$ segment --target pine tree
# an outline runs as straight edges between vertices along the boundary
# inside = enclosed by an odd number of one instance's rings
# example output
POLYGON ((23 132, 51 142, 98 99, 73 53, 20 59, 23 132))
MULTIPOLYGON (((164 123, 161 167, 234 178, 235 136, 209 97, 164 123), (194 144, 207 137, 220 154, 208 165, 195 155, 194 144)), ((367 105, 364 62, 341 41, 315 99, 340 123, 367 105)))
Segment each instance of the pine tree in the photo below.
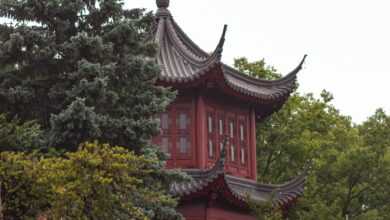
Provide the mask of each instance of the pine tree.
POLYGON ((39 148, 40 142, 39 138, 43 132, 40 129, 39 125, 34 122, 35 121, 21 122, 16 118, 11 119, 7 117, 3 114, 0 114, 0 152, 7 151, 31 151, 35 149, 39 148))
POLYGON ((121 0, 0 0, 0 17, 8 18, 14 23, 0 24, 0 111, 25 121, 36 120, 45 131, 45 139, 48 146, 62 147, 71 150, 76 149, 78 144, 84 141, 93 139, 138 150, 157 132, 157 124, 153 116, 164 110, 175 94, 165 88, 156 86, 155 82, 159 69, 155 61, 156 45, 151 41, 154 19, 151 13, 146 13, 140 9, 125 10, 121 0))

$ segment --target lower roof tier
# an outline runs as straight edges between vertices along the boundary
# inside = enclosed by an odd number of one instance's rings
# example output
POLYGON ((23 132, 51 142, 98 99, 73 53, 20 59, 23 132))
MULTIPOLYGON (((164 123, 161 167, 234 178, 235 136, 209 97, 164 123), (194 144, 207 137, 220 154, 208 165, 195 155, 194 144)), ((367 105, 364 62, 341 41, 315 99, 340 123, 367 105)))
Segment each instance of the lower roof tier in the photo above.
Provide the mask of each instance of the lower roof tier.
POLYGON ((187 170, 183 170, 193 179, 189 182, 177 183, 172 184, 171 189, 171 195, 178 196, 184 199, 191 199, 199 197, 207 197, 211 195, 219 196, 234 207, 244 209, 249 209, 250 205, 248 201, 257 203, 272 202, 273 205, 277 207, 284 208, 288 207, 302 195, 304 191, 304 186, 306 179, 306 175, 305 173, 290 181, 284 184, 277 185, 263 184, 257 183, 255 181, 227 175, 225 171, 225 160, 223 154, 212 169, 204 170, 195 169, 187 170))

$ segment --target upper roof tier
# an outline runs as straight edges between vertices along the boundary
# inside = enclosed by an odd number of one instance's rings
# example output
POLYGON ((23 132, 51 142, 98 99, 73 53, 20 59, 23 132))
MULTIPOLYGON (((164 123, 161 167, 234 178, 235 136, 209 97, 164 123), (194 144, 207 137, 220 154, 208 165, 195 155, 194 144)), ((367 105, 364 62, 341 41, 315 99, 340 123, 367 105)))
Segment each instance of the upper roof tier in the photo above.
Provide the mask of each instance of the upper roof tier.
POLYGON ((212 74, 219 75, 227 87, 236 93, 253 98, 263 103, 266 102, 272 103, 286 99, 294 89, 296 84, 297 74, 301 69, 306 57, 306 54, 297 67, 283 78, 276 80, 264 80, 251 77, 221 62, 221 60, 227 26, 225 25, 219 41, 215 49, 212 53, 207 53, 192 41, 184 32, 175 21, 167 8, 169 5, 169 0, 157 0, 158 9, 156 13, 157 22, 157 26, 155 34, 155 42, 159 45, 158 62, 161 68, 160 80, 172 84, 181 84, 199 80, 212 74))

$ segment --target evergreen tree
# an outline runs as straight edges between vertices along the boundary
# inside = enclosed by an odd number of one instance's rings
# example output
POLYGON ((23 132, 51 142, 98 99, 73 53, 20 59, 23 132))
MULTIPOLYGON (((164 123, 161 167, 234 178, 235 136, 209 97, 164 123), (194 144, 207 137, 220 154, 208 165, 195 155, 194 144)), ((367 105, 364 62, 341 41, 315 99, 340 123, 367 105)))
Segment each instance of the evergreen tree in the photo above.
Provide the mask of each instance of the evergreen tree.
POLYGON ((153 116, 162 111, 168 105, 174 94, 167 89, 154 85, 160 69, 155 61, 156 45, 150 40, 153 29, 154 17, 140 9, 126 10, 122 8, 124 2, 117 0, 0 0, 0 17, 10 18, 13 24, 0 24, 0 111, 19 118, 23 121, 36 120, 44 130, 47 145, 73 150, 83 141, 94 139, 137 150, 146 145, 151 136, 157 132, 157 124, 153 116))
POLYGON ((42 132, 39 125, 33 121, 23 122, 15 118, 11 120, 3 114, 0 114, 0 152, 5 151, 30 151, 38 148, 40 144, 40 139, 42 132))

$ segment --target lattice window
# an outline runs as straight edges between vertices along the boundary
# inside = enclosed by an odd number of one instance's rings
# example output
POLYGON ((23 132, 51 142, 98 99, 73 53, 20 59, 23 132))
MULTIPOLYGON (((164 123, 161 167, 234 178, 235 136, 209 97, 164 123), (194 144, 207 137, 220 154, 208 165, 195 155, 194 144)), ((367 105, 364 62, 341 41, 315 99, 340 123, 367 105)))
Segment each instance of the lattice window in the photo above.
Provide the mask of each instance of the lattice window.
POLYGON ((178 121, 179 127, 179 129, 183 130, 188 129, 189 121, 187 114, 182 112, 183 113, 179 113, 178 121))
POLYGON ((230 154, 231 156, 231 161, 234 162, 235 162, 236 158, 236 149, 234 144, 231 144, 230 148, 231 150, 230 154))
POLYGON ((213 133, 213 117, 210 113, 208 116, 208 132, 209 134, 213 133))
POLYGON ((160 147, 162 151, 168 154, 172 160, 187 160, 191 159, 192 153, 192 116, 191 107, 188 105, 174 105, 170 106, 168 111, 160 114, 159 116, 160 128, 161 133, 157 137, 153 137, 153 142, 160 147))
POLYGON ((229 123, 229 127, 230 131, 229 129, 230 138, 232 138, 233 140, 234 136, 234 122, 232 119, 229 123))
POLYGON ((214 113, 212 112, 208 112, 207 117, 207 123, 208 145, 208 157, 211 159, 215 158, 216 154, 215 156, 216 140, 216 129, 214 113))
POLYGON ((240 161, 242 165, 245 165, 247 162, 247 146, 246 127, 245 118, 242 117, 239 122, 239 139, 240 157, 240 161))
POLYGON ((218 121, 219 127, 219 135, 223 135, 224 133, 224 123, 222 118, 221 117, 218 121))
POLYGON ((245 135, 244 130, 244 126, 241 122, 240 127, 240 141, 244 141, 244 133, 245 135))
POLYGON ((231 117, 233 118, 229 118, 229 133, 230 141, 229 139, 230 149, 229 147, 230 160, 231 162, 235 162, 236 161, 237 151, 237 146, 236 144, 237 136, 235 124, 235 118, 231 117))
POLYGON ((244 147, 241 147, 241 163, 244 164, 246 163, 246 151, 244 147))
POLYGON ((208 154, 209 158, 214 158, 214 147, 213 140, 209 139, 208 144, 208 154))
POLYGON ((185 136, 183 136, 179 138, 177 143, 178 149, 179 147, 179 152, 182 154, 186 154, 190 153, 191 144, 190 140, 191 139, 185 136))
POLYGON ((181 108, 176 110, 176 130, 177 128, 176 135, 176 152, 180 158, 185 158, 191 155, 191 118, 188 110, 186 109, 181 109, 181 108))
POLYGON ((189 116, 188 112, 184 111, 178 111, 177 114, 176 121, 177 129, 182 131, 187 132, 190 130, 191 120, 190 116, 189 116))

